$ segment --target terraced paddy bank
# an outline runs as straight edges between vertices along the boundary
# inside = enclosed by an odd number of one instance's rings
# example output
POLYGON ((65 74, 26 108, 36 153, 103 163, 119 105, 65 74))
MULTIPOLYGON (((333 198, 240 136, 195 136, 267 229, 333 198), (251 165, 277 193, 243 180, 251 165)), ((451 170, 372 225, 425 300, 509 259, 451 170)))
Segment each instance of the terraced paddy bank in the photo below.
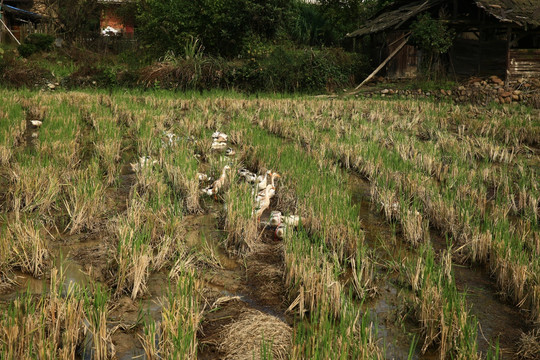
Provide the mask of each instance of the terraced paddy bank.
POLYGON ((0 352, 5 358, 120 359, 140 358, 211 359, 538 359, 540 344, 540 234, 539 230, 540 114, 525 107, 473 107, 424 100, 276 98, 250 98, 231 93, 202 95, 170 93, 41 93, 0 90, 0 261, 0 352))

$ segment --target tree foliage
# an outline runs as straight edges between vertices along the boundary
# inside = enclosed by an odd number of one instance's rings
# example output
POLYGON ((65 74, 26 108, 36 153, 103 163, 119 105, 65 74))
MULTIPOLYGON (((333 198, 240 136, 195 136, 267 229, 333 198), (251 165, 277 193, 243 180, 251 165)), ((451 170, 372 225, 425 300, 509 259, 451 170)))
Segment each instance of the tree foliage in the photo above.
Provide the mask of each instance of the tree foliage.
POLYGON ((320 45, 329 46, 342 45, 346 34, 355 30, 375 12, 392 0, 321 0, 317 2, 308 2, 300 0, 295 1, 294 18, 288 27, 288 31, 293 40, 300 44, 309 45, 320 45))
POLYGON ((420 49, 424 51, 422 65, 424 71, 428 76, 428 78, 437 77, 444 74, 445 70, 441 60, 441 55, 447 53, 452 45, 455 34, 454 30, 449 28, 439 20, 433 19, 428 12, 418 16, 417 20, 413 22, 411 29, 411 39, 420 49))
POLYGON ((265 40, 272 39, 285 20, 293 0, 201 0, 197 1, 189 0, 140 0, 138 11, 138 37, 145 42, 154 53, 163 54, 167 51, 182 53, 184 45, 191 38, 199 38, 208 53, 226 56, 233 56, 239 53, 247 41, 252 37, 258 37, 265 40))
POLYGON ((95 37, 99 35, 99 31, 101 8, 97 0, 57 0, 58 11, 58 17, 59 31, 67 41, 72 41, 78 39, 95 37))
POLYGON ((442 22, 432 18, 429 13, 425 13, 417 17, 419 18, 412 24, 411 32, 412 40, 422 49, 431 53, 443 54, 447 52, 451 46, 453 41, 454 33, 443 24, 442 22))

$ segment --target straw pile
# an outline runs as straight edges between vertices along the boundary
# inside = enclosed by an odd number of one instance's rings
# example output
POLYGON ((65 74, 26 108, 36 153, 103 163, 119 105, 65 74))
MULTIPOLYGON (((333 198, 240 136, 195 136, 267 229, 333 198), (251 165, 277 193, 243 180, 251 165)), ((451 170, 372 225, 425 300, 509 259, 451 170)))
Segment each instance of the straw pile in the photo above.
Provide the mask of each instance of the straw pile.
POLYGON ((272 351, 273 360, 288 359, 292 340, 292 331, 291 327, 279 319, 275 317, 256 310, 251 310, 242 314, 237 321, 226 326, 222 333, 222 343, 219 348, 225 355, 225 360, 256 360, 261 359, 261 354, 263 347, 263 340, 267 352, 272 351))

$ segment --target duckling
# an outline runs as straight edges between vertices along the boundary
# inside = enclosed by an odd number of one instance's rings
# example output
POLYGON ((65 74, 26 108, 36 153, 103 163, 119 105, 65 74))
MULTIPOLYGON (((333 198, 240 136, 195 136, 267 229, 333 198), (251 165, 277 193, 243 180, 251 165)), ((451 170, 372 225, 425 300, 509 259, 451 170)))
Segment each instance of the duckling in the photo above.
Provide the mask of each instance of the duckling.
POLYGON ((219 178, 210 186, 200 191, 204 194, 211 195, 213 195, 216 199, 216 195, 223 186, 224 185, 226 180, 227 172, 231 169, 229 165, 225 165, 219 178))
POLYGON ((256 218, 259 220, 264 211, 269 207, 270 203, 270 198, 269 194, 271 190, 271 186, 268 186, 266 189, 265 195, 260 201, 258 205, 258 207, 255 213, 256 218))
POLYGON ((228 156, 234 156, 235 154, 235 153, 234 149, 230 148, 227 148, 225 155, 228 156))
POLYGON ((272 211, 270 215, 269 221, 269 225, 275 227, 280 225, 281 223, 281 221, 282 215, 280 211, 272 211))
POLYGON ((287 225, 285 224, 281 224, 276 228, 275 232, 275 236, 279 239, 283 239, 285 236, 287 232, 287 225))
POLYGON ((36 120, 30 120, 31 124, 35 127, 40 127, 42 125, 42 121, 36 120))
POLYGON ((222 150, 226 148, 227 147, 227 143, 226 142, 222 142, 214 141, 213 143, 212 141, 211 148, 213 150, 222 150))

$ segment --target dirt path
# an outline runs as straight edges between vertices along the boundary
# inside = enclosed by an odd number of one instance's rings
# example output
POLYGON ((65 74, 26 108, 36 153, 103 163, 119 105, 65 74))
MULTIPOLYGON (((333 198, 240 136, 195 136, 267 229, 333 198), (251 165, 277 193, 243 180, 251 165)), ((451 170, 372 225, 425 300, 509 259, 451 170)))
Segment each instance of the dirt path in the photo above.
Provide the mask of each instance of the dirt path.
MULTIPOLYGON (((285 314, 286 309, 284 296, 285 292, 283 278, 283 257, 282 242, 274 239, 273 230, 260 225, 259 229, 260 235, 250 252, 241 259, 232 257, 223 249, 219 249, 219 258, 224 268, 212 270, 204 275, 204 294, 208 307, 198 335, 199 345, 199 359, 222 359, 227 355, 222 351, 223 332, 226 327, 250 312, 258 311, 292 325, 292 318, 285 314)), ((214 237, 212 242, 219 247, 219 237, 214 237)))
POLYGON ((204 290, 209 309, 206 313, 198 335, 200 347, 199 359, 220 359, 225 356, 220 346, 222 342, 223 331, 226 326, 235 322, 243 315, 256 310, 290 324, 291 320, 286 318, 282 297, 283 291, 282 278, 278 277, 282 270, 277 259, 270 254, 274 249, 275 245, 264 244, 247 257, 245 270, 239 267, 239 271, 221 273, 221 283, 218 287, 214 283, 206 282, 204 290))

